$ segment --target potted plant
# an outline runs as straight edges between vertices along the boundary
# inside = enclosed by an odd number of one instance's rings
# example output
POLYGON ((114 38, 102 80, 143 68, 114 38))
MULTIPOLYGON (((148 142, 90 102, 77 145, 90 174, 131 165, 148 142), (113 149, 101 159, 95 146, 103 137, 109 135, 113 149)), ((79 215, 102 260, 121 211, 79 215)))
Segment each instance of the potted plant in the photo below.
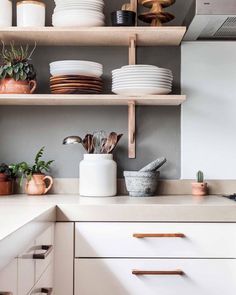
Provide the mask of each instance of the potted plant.
POLYGON ((13 192, 13 181, 12 172, 9 167, 9 166, 3 163, 3 164, 0 165, 0 195, 11 195, 13 192))
POLYGON ((14 173, 16 173, 20 179, 20 185, 24 184, 23 183, 23 179, 26 178, 26 182, 25 189, 27 194, 30 195, 45 195, 51 188, 53 184, 53 179, 51 176, 47 176, 43 173, 45 172, 49 172, 51 164, 55 161, 51 160, 47 162, 42 160, 42 158, 44 151, 45 147, 42 147, 35 156, 34 165, 30 165, 26 162, 22 162, 18 164, 12 164, 10 167, 14 173), (49 180, 49 185, 47 188, 45 180, 49 180))
POLYGON ((207 195, 208 189, 208 185, 205 181, 204 183, 204 175, 202 171, 198 171, 197 174, 197 182, 192 183, 192 195, 197 196, 203 196, 207 195))
POLYGON ((33 49, 29 53, 29 48, 28 44, 24 49, 21 45, 17 49, 12 42, 9 48, 6 48, 3 42, 2 52, 0 53, 0 57, 3 63, 0 67, 0 94, 26 94, 33 93, 35 90, 37 85, 36 80, 36 73, 33 65, 30 63, 31 57, 36 47, 36 44, 33 49))

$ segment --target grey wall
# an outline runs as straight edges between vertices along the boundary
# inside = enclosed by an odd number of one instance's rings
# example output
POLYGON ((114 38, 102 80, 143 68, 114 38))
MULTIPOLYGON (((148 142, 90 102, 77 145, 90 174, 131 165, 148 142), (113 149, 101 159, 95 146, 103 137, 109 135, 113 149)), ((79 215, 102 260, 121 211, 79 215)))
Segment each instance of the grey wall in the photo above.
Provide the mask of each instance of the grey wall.
MULTIPOLYGON (((55 177, 78 177, 78 165, 83 155, 82 149, 78 146, 69 146, 65 147, 61 145, 62 139, 68 135, 77 134, 82 136, 96 130, 117 131, 125 134, 115 155, 119 169, 119 177, 124 169, 137 169, 159 156, 166 156, 169 164, 162 170, 162 177, 172 179, 180 177, 180 107, 137 107, 137 159, 133 160, 128 159, 127 144, 127 107, 0 107, 0 137, 1 141, 0 154, 0 161, 10 163, 25 160, 30 162, 35 153, 40 147, 46 145, 46 159, 56 159, 52 172, 55 177)), ((111 76, 110 71, 127 63, 127 48, 50 47, 38 47, 33 57, 33 61, 37 69, 39 86, 38 93, 49 93, 49 70, 48 66, 49 62, 60 59, 83 59, 101 62, 104 66, 105 93, 110 93, 111 76)), ((169 48, 138 48, 138 63, 154 64, 172 69, 175 77, 174 86, 174 93, 180 93, 180 48, 175 47, 169 48)), ((181 24, 189 4, 182 0, 170 9, 177 14, 177 20, 172 24, 181 24)), ((120 7, 120 3, 125 1, 107 1, 106 13, 109 20, 109 12, 120 7)), ((53 5, 48 11, 49 16, 53 5)))
POLYGON ((207 179, 236 179, 236 169, 235 138, 236 122, 235 118, 236 100, 235 98, 236 88, 235 80, 236 76, 236 57, 235 53, 236 47, 236 42, 190 42, 182 44, 182 82, 183 92, 187 94, 188 100, 182 105, 182 178, 190 179, 195 177, 197 170, 203 170, 207 179))

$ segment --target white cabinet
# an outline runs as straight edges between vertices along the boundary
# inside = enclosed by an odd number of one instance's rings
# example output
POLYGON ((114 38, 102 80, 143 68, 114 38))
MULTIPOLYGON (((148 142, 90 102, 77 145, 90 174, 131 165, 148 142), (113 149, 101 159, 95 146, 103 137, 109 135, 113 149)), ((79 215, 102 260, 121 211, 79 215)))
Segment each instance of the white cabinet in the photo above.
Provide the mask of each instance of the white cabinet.
POLYGON ((32 287, 35 283, 35 261, 32 257, 32 254, 34 250, 34 242, 28 246, 27 250, 22 253, 18 258, 18 295, 23 295, 28 294, 32 287))
POLYGON ((53 265, 52 263, 48 265, 42 276, 35 286, 33 288, 29 295, 42 294, 52 295, 54 294, 53 289, 53 265))
POLYGON ((208 260, 204 259, 76 259, 75 264, 75 295, 111 295, 170 295, 223 295, 234 295, 236 291, 236 261, 228 259, 212 259, 208 260), (146 275, 138 275, 132 274, 132 270, 141 271, 147 271, 146 275), (148 275, 149 271, 163 272, 163 273, 148 275), (166 274, 169 270, 172 274, 166 274), (179 274, 181 269, 182 275, 179 274))
POLYGON ((43 232, 35 241, 35 249, 36 249, 34 254, 35 260, 35 279, 37 282, 49 264, 52 263, 53 259, 54 251, 54 225, 51 225, 48 229, 43 232))
POLYGON ((75 284, 75 295, 158 295, 190 295, 234 295, 236 291, 236 224, 230 223, 144 223, 116 222, 112 223, 106 222, 86 222, 75 224, 75 272, 74 276, 75 284))
POLYGON ((236 224, 210 223, 101 223, 97 222, 95 223, 77 223, 75 231, 75 256, 78 257, 139 257, 148 257, 207 258, 231 258, 236 257, 236 224))
POLYGON ((14 259, 13 261, 0 272, 0 295, 17 295, 17 259, 14 259))
POLYGON ((53 287, 53 266, 54 236, 54 224, 52 224, 44 231, 32 242, 28 245, 27 249, 18 255, 19 256, 0 272, 0 295, 24 295, 31 294, 32 290, 40 283, 44 288, 42 293, 50 294, 51 290, 53 287))

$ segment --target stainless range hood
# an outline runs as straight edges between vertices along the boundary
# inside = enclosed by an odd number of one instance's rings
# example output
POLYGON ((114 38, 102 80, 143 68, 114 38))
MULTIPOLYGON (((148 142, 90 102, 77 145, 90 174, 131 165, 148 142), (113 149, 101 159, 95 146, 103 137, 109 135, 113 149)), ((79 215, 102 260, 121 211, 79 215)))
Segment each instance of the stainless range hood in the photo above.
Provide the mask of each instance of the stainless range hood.
POLYGON ((188 41, 209 39, 218 40, 236 40, 236 0, 193 0, 192 5, 184 22, 187 27, 187 32, 184 39, 188 41))

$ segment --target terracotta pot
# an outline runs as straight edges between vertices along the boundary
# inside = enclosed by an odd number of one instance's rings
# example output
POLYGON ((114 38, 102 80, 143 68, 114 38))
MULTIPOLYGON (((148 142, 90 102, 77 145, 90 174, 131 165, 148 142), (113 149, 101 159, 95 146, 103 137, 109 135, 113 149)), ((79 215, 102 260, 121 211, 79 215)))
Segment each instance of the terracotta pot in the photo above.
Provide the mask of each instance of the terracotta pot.
POLYGON ((12 181, 7 181, 5 182, 0 182, 0 196, 4 196, 13 194, 12 183, 12 181))
POLYGON ((0 173, 0 182, 6 182, 8 178, 6 174, 4 173, 0 173))
POLYGON ((37 86, 37 82, 35 80, 27 81, 17 81, 11 78, 8 78, 0 80, 0 93, 3 94, 32 94, 35 90, 37 86))
POLYGON ((202 183, 194 182, 196 183, 192 183, 192 195, 197 196, 203 196, 207 195, 208 191, 208 184, 206 183, 202 183))
POLYGON ((45 195, 51 188, 53 184, 53 178, 49 176, 45 176, 44 174, 34 174, 31 179, 31 180, 26 182, 26 187, 25 187, 27 195, 45 195), (45 180, 49 180, 49 185, 47 188, 45 180))

